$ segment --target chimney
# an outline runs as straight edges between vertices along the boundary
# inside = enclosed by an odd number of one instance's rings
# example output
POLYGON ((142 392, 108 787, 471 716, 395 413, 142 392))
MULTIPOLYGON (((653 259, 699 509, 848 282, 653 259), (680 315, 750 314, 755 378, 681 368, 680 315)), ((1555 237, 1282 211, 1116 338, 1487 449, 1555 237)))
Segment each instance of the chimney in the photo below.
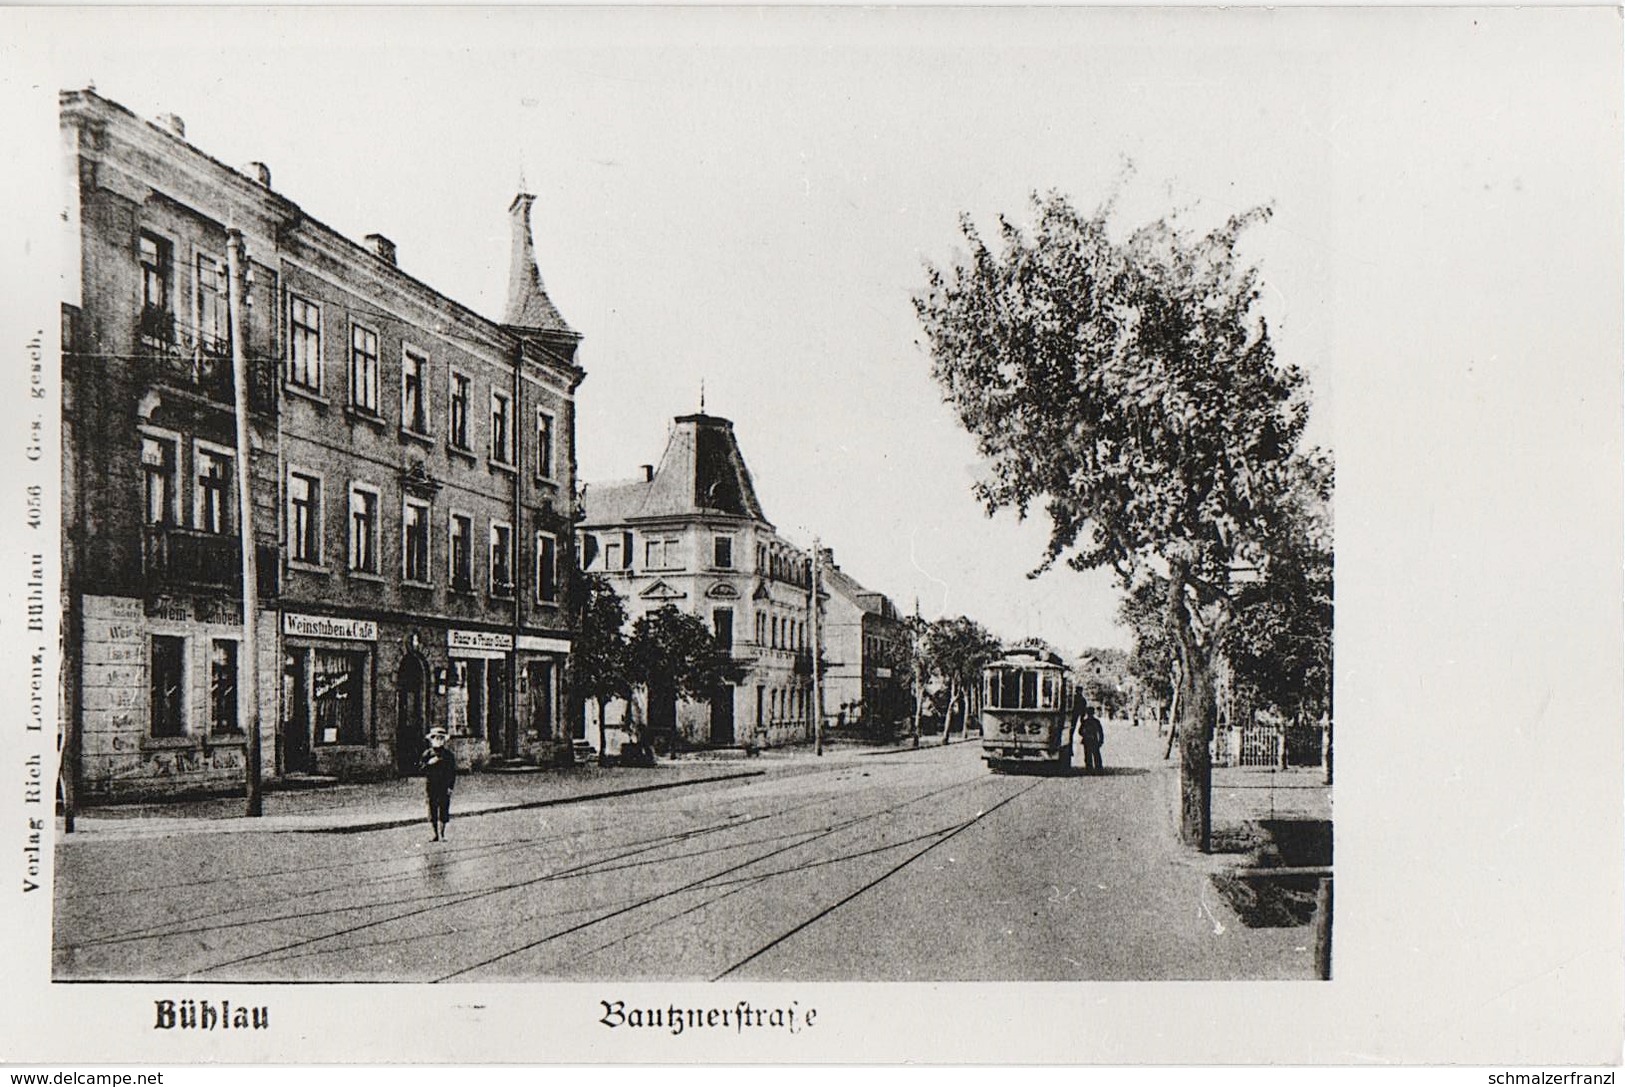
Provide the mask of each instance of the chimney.
POLYGON ((652 482, 654 477, 654 466, 650 464, 645 464, 641 466, 642 468, 645 482, 652 482))
POLYGON ((242 171, 261 186, 267 189, 271 189, 271 173, 269 168, 264 162, 247 162, 242 171))
POLYGON ((397 265, 397 255, 395 243, 382 234, 374 233, 365 236, 366 241, 377 256, 391 265, 397 265))
POLYGON ((179 115, 172 113, 163 113, 156 118, 156 125, 180 139, 185 139, 185 125, 183 120, 179 115))
POLYGON ((827 548, 820 548, 820 561, 823 566, 834 569, 839 569, 838 565, 835 563, 833 549, 827 548))

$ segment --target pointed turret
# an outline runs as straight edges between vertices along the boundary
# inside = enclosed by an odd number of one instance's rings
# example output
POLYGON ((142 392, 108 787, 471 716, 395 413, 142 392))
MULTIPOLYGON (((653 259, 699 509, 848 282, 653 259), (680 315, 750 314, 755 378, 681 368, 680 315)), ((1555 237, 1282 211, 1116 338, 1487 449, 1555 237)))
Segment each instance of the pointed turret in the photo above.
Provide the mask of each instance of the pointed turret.
POLYGON ((530 212, 535 199, 533 194, 522 192, 515 197, 509 209, 512 232, 512 242, 508 296, 502 323, 522 333, 549 332, 574 334, 546 293, 536 261, 532 242, 530 212))

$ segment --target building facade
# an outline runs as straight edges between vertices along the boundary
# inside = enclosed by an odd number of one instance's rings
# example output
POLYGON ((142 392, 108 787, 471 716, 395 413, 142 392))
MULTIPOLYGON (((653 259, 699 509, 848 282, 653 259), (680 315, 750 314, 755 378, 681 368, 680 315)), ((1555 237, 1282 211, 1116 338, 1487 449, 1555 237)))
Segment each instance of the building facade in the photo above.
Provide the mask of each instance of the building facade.
POLYGON ((826 720, 836 729, 873 737, 894 735, 912 714, 912 677, 909 670, 910 636, 908 624, 887 596, 866 589, 837 565, 832 549, 823 549, 818 574, 825 599, 821 639, 825 664, 823 680, 826 720))
POLYGON ((65 218, 77 261, 63 303, 64 711, 78 793, 92 799, 222 789, 243 781, 252 710, 240 693, 243 668, 257 665, 262 776, 372 777, 411 772, 429 726, 446 724, 465 766, 499 760, 552 761, 574 746, 561 684, 571 634, 566 602, 573 561, 576 335, 552 306, 535 267, 527 193, 513 201, 510 294, 502 322, 484 319, 401 270, 388 238, 347 239, 274 190, 264 165, 233 170, 189 144, 177 118, 150 123, 90 91, 63 94, 61 124, 71 183, 65 218), (244 648, 231 347, 235 337, 249 360, 250 485, 260 604, 257 647, 244 648), (232 325, 228 250, 233 230, 242 244, 241 328, 232 325))
POLYGON ((605 575, 625 602, 630 622, 667 604, 703 619, 734 658, 749 665, 743 680, 709 703, 636 704, 611 706, 605 723, 610 733, 646 723, 655 734, 674 733, 681 743, 702 746, 748 745, 762 747, 808 741, 813 733, 810 603, 811 557, 782 538, 764 515, 729 420, 701 413, 677 417, 660 464, 646 466, 640 480, 585 485, 579 544, 583 571, 605 575))

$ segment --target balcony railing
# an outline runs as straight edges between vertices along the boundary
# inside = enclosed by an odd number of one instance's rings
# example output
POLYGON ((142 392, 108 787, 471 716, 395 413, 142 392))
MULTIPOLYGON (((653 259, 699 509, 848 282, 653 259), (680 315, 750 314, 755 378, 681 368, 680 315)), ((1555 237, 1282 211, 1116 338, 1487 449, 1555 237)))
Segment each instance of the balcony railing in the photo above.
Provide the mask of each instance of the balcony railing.
MULTIPOLYGON (((167 526, 147 525, 143 532, 143 577, 148 587, 154 589, 183 588, 206 588, 241 591, 241 554, 238 537, 167 526)), ((279 588, 277 551, 273 546, 259 545, 256 550, 258 590, 262 597, 277 597, 279 588)))
MULTIPOLYGON (((184 389, 226 405, 232 404, 235 397, 230 338, 178 325, 171 313, 146 306, 137 320, 137 329, 147 382, 184 389)), ((271 382, 276 370, 250 352, 250 408, 256 412, 271 411, 274 405, 271 382)))

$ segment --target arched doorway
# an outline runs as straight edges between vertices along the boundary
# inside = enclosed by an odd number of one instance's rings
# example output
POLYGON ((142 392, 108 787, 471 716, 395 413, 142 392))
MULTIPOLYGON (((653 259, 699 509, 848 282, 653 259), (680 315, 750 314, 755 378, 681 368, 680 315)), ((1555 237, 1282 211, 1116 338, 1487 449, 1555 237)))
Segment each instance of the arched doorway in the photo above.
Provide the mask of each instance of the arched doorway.
POLYGON ((429 710, 428 671, 426 664, 417 653, 408 653, 403 657, 397 676, 398 718, 396 740, 397 768, 402 775, 416 773, 418 759, 426 744, 429 710))

